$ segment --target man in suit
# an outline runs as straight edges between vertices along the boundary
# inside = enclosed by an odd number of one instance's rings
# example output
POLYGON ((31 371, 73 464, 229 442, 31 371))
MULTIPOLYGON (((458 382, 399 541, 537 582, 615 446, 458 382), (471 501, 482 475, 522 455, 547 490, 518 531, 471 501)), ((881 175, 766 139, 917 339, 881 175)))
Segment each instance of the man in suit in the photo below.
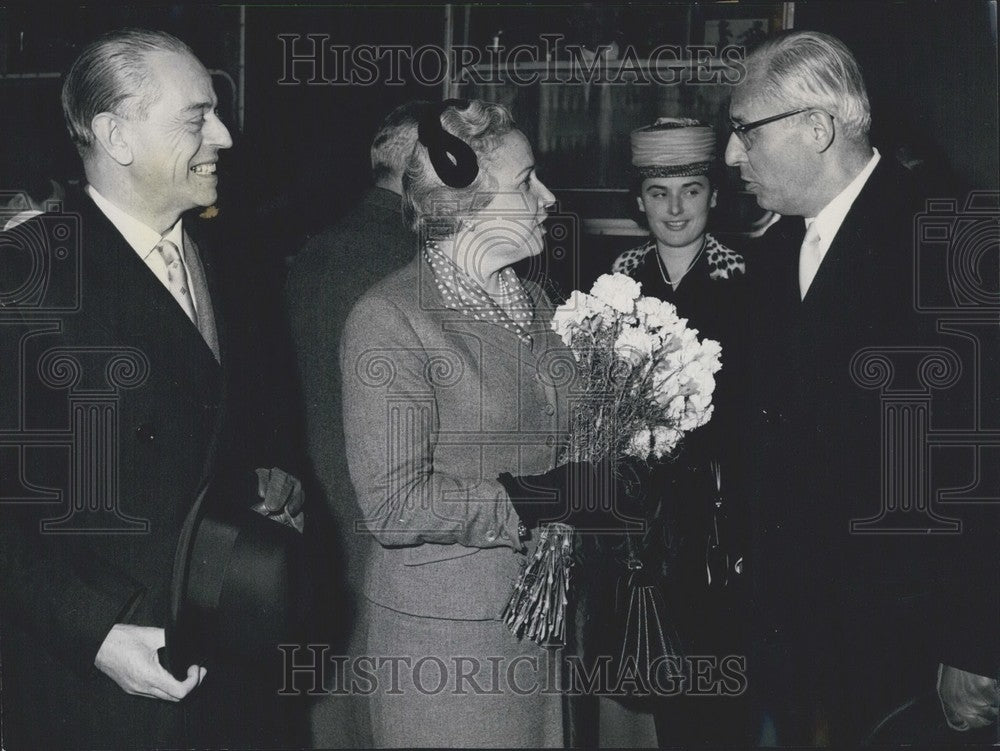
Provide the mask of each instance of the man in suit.
MULTIPOLYGON (((343 435, 339 358, 340 339, 348 314, 363 293, 376 282, 412 259, 417 251, 417 238, 403 223, 401 211, 402 175, 417 138, 418 117, 427 102, 414 100, 397 107, 385 117, 369 149, 374 186, 342 220, 309 240, 297 255, 286 285, 286 301, 298 363, 310 462, 330 516, 328 529, 321 529, 314 514, 310 524, 320 548, 326 551, 326 562, 317 564, 330 570, 329 583, 335 582, 334 571, 346 571, 348 579, 342 586, 346 591, 332 592, 324 599, 332 606, 326 622, 327 633, 317 635, 321 643, 330 644, 340 654, 356 654, 364 638, 354 627, 364 603, 360 593, 371 537, 357 525, 362 518, 348 472, 343 435)), ((371 740, 366 706, 355 697, 332 695, 319 702, 314 713, 314 739, 319 746, 370 747, 371 740)))
MULTIPOLYGON (((949 646, 970 636, 954 624, 942 635, 940 621, 930 616, 944 592, 954 591, 960 579, 949 562, 985 561, 995 544, 995 527, 985 516, 965 518, 968 535, 902 535, 860 524, 897 499, 881 465, 883 440, 879 394, 863 386, 870 376, 854 357, 903 347, 952 346, 934 333, 933 321, 916 313, 913 297, 914 219, 922 206, 907 177, 869 143, 870 108, 860 69, 852 54, 838 39, 802 30, 770 39, 746 58, 746 76, 732 95, 726 163, 738 169, 760 206, 784 216, 764 236, 756 254, 747 256, 753 309, 748 318, 754 367, 748 387, 747 486, 753 515, 751 553, 747 561, 755 598, 750 682, 760 723, 756 740, 780 744, 858 743, 878 719, 907 697, 933 689, 936 663, 948 661, 949 646)), ((996 628, 992 645, 983 645, 977 667, 942 665, 945 686, 965 687, 941 694, 947 709, 972 717, 970 727, 995 721, 996 713, 978 698, 996 693, 996 628)), ((996 561, 977 584, 984 589, 958 607, 976 615, 965 620, 996 624, 996 561)))
MULTIPOLYGON (((2 592, 3 730, 6 749, 277 746, 287 744, 284 710, 273 687, 228 665, 191 665, 178 681, 157 660, 169 618, 171 573, 182 525, 208 475, 227 462, 232 444, 225 429, 235 402, 227 387, 230 357, 214 259, 197 240, 196 220, 181 217, 188 209, 211 206, 217 199, 216 162, 233 141, 216 111, 217 101, 209 73, 182 41, 162 32, 125 30, 108 33, 85 48, 66 76, 61 97, 67 126, 81 156, 87 181, 85 190, 67 197, 64 214, 40 216, 14 229, 4 247, 28 249, 5 257, 2 308, 4 402, 1 427, 16 438, 1 445, 0 588, 2 592), (42 297, 33 299, 15 292, 32 267, 32 254, 47 261, 42 297)), ((274 493, 267 487, 269 510, 290 519, 300 512, 300 493, 274 493)))

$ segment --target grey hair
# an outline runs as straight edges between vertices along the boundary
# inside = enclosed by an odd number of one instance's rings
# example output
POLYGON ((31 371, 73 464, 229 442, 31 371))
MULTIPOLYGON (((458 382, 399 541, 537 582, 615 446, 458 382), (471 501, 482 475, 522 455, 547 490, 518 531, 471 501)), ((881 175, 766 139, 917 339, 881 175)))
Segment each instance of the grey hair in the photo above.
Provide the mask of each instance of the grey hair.
POLYGON ((441 123, 445 130, 461 139, 473 149, 479 162, 479 173, 469 186, 459 189, 446 186, 437 175, 424 145, 418 142, 409 158, 403 177, 403 221, 415 231, 430 239, 444 239, 457 233, 461 219, 475 213, 491 203, 498 183, 486 167, 491 155, 504 136, 517 128, 509 110, 502 105, 473 99, 464 110, 450 106, 441 114, 441 123))
POLYGON ((372 175, 375 184, 390 178, 400 177, 405 169, 407 161, 417 140, 417 133, 420 116, 431 103, 425 100, 415 100, 403 104, 391 111, 382 122, 374 137, 370 151, 372 175))
POLYGON ((84 155, 92 149, 96 141, 91 126, 94 116, 104 112, 113 113, 124 117, 145 118, 159 93, 149 74, 146 57, 152 52, 165 51, 195 55, 184 42, 165 32, 139 29, 122 29, 106 33, 88 45, 70 67, 63 84, 61 98, 63 113, 70 136, 80 153, 84 155))
POLYGON ((744 83, 751 83, 762 96, 776 100, 791 109, 803 107, 822 109, 834 116, 837 126, 847 138, 857 138, 867 136, 871 123, 870 104, 860 67, 850 50, 839 40, 827 34, 811 31, 792 31, 779 34, 765 41, 747 57, 746 66, 752 74, 744 83))

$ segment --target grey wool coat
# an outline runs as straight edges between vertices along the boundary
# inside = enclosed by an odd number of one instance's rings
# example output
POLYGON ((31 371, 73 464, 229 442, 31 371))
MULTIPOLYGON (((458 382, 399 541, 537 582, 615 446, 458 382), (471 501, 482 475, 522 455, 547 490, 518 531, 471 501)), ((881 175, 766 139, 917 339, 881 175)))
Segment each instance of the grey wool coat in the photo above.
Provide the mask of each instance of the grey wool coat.
POLYGON ((365 520, 362 525, 378 542, 366 572, 365 593, 369 600, 406 614, 458 620, 498 619, 529 552, 517 534, 519 520, 497 476, 505 470, 515 475, 538 474, 554 467, 568 426, 568 391, 573 372, 572 357, 550 326, 553 307, 538 285, 524 282, 536 308, 528 342, 499 324, 480 321, 445 303, 437 287, 429 264, 420 256, 369 290, 354 308, 347 322, 341 348, 346 443, 350 473, 365 520))

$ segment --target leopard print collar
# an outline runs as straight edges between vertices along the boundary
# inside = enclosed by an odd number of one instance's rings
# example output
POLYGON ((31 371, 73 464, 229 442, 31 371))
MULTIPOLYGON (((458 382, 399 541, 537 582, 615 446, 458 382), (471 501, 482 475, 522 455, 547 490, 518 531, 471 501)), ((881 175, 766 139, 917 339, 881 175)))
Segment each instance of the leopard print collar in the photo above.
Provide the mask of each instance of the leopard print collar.
MULTIPOLYGON (((713 280, 721 280, 730 279, 745 274, 745 259, 741 254, 719 243, 710 233, 706 235, 705 259, 709 268, 709 277, 713 280)), ((632 277, 646 259, 649 253, 656 251, 656 239, 652 239, 644 245, 625 251, 615 260, 612 266, 612 273, 623 273, 632 277)))

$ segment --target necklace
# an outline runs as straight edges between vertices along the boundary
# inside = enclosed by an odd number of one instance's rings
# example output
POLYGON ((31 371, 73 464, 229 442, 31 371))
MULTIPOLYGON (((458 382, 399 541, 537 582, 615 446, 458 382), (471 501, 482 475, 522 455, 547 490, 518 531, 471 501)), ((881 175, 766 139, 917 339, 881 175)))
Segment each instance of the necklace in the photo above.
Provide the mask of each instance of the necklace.
POLYGON ((679 276, 675 281, 671 281, 667 273, 664 262, 659 253, 658 247, 654 247, 654 250, 663 281, 675 291, 683 279, 697 262, 703 253, 707 245, 707 235, 703 235, 702 243, 699 249, 683 272, 679 276))

